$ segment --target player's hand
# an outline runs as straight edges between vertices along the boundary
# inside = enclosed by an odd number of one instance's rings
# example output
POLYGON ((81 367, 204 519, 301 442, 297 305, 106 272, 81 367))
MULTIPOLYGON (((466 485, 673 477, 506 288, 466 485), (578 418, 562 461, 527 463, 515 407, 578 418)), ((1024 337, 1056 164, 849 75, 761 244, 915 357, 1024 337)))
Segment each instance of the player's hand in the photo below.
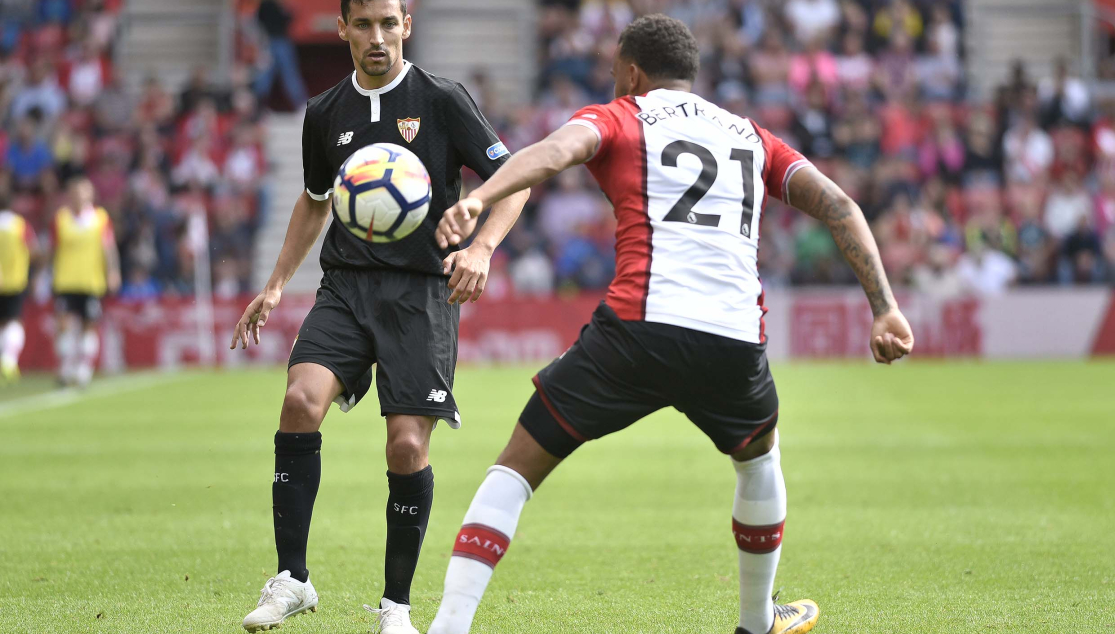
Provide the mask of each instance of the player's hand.
POLYGON ((483 209, 483 204, 478 198, 466 197, 445 211, 435 231, 435 237, 440 248, 445 249, 452 245, 458 245, 470 236, 476 228, 477 220, 483 209))
POLYGON ((474 302, 478 300, 483 292, 486 284, 492 252, 488 249, 478 244, 474 244, 468 248, 450 254, 443 262, 443 273, 447 274, 452 270, 452 275, 447 286, 453 290, 447 302, 461 304, 470 300, 474 302))
POLYGON ((265 289, 249 304, 236 326, 230 349, 235 349, 239 341, 243 350, 249 346, 249 331, 252 336, 256 345, 260 345, 260 329, 266 324, 269 314, 279 303, 282 291, 274 289, 265 289))
POLYGON ((909 324, 901 312, 896 308, 875 317, 871 332, 871 340, 870 347, 876 362, 888 364, 910 353, 914 345, 914 338, 909 324))

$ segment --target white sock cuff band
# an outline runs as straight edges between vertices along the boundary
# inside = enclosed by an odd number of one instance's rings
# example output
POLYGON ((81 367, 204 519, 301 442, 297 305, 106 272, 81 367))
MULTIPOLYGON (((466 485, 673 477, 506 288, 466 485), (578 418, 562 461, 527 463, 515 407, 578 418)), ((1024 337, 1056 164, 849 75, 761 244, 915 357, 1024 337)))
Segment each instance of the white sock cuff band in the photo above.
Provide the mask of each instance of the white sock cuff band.
POLYGON ((490 475, 494 472, 501 472, 511 477, 521 484, 526 493, 527 501, 531 498, 533 494, 532 488, 526 479, 520 474, 511 468, 501 465, 493 465, 487 470, 486 474, 490 475))

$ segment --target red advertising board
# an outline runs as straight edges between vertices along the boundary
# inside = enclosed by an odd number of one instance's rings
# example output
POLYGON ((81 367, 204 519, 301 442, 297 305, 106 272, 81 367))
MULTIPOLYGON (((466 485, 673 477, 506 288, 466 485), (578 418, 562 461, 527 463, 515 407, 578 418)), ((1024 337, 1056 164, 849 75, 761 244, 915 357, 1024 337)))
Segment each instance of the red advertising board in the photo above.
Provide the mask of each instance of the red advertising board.
MULTIPOLYGON (((151 367, 172 368, 197 364, 206 357, 207 347, 218 365, 234 366, 246 363, 283 363, 288 356, 302 321, 313 303, 313 295, 287 295, 271 314, 258 346, 253 345, 247 350, 229 350, 233 328, 251 297, 219 301, 213 306, 211 325, 199 330, 199 308, 190 298, 175 298, 137 304, 106 302, 101 330, 100 368, 109 371, 151 367)), ((601 298, 595 295, 584 295, 569 299, 524 299, 480 302, 462 306, 458 358, 463 362, 532 362, 556 357, 573 342, 601 298)), ((28 343, 21 358, 21 366, 28 369, 47 369, 55 366, 53 346, 55 321, 49 305, 28 303, 24 315, 28 343)))
MULTIPOLYGON (((1115 353, 1115 295, 1103 288, 1022 290, 995 297, 942 299, 909 293, 898 298, 915 332, 917 357, 1033 358, 1038 357, 1084 358, 1091 355, 1115 353)), ((141 304, 107 303, 101 330, 100 370, 110 372, 149 367, 174 368, 207 361, 227 367, 251 363, 280 364, 286 361, 298 330, 314 299, 311 294, 289 294, 271 315, 259 345, 246 350, 228 350, 233 327, 250 297, 219 300, 209 313, 188 298, 166 299, 141 304)), ((462 363, 544 363, 560 355, 574 341, 602 297, 595 293, 566 298, 485 299, 461 307, 459 359, 462 363)), ((872 317, 860 290, 797 289, 767 293, 768 354, 773 360, 831 358, 869 359, 868 346, 872 317)), ((28 339, 20 364, 27 369, 53 368, 54 318, 48 304, 27 303, 24 318, 28 339)))
MULTIPOLYGON (((818 358, 853 357, 866 354, 873 319, 868 305, 861 295, 800 294, 793 297, 789 312, 790 356, 797 358, 818 358)), ((973 297, 936 302, 922 298, 906 297, 900 301, 915 332, 918 357, 939 357, 978 356, 981 352, 981 326, 978 320, 979 301, 973 297)))

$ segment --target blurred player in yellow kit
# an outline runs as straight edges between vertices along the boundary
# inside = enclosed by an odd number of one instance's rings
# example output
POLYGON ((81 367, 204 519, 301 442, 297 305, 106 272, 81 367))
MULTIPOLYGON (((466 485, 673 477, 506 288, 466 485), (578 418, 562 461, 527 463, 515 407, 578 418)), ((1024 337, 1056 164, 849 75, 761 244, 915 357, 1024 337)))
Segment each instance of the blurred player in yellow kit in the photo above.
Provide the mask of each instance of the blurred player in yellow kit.
POLYGON ((19 378, 18 360, 24 346, 25 334, 21 319, 22 302, 28 284, 30 265, 37 252, 37 241, 31 225, 21 216, 8 209, 8 202, 4 194, 0 192, 0 383, 15 381, 19 378))
POLYGON ((59 380, 64 385, 87 385, 91 379, 99 345, 97 327, 101 314, 101 299, 108 292, 115 292, 120 286, 119 260, 111 220, 106 209, 95 205, 93 184, 86 178, 78 177, 71 181, 68 191, 69 203, 58 210, 52 223, 53 271, 53 289, 56 300, 56 351, 59 361, 59 380))

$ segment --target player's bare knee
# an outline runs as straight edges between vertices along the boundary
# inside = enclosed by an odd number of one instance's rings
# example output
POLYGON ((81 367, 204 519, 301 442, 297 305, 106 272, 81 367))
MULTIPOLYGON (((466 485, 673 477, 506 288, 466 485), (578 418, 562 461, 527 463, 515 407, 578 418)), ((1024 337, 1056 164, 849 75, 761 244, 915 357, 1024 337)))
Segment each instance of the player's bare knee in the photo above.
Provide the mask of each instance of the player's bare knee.
POLYGON ((395 473, 411 473, 420 470, 426 466, 428 459, 428 438, 417 432, 407 432, 394 435, 388 439, 386 446, 386 453, 388 469, 395 473))
POLYGON ((732 458, 738 462, 742 462, 754 459, 767 454, 774 448, 776 442, 777 434, 772 430, 750 442, 742 451, 732 454, 732 458))
POLYGON ((328 403, 321 403, 306 389, 297 383, 288 386, 284 399, 280 417, 280 431, 287 433, 310 433, 318 431, 327 410, 328 403))

